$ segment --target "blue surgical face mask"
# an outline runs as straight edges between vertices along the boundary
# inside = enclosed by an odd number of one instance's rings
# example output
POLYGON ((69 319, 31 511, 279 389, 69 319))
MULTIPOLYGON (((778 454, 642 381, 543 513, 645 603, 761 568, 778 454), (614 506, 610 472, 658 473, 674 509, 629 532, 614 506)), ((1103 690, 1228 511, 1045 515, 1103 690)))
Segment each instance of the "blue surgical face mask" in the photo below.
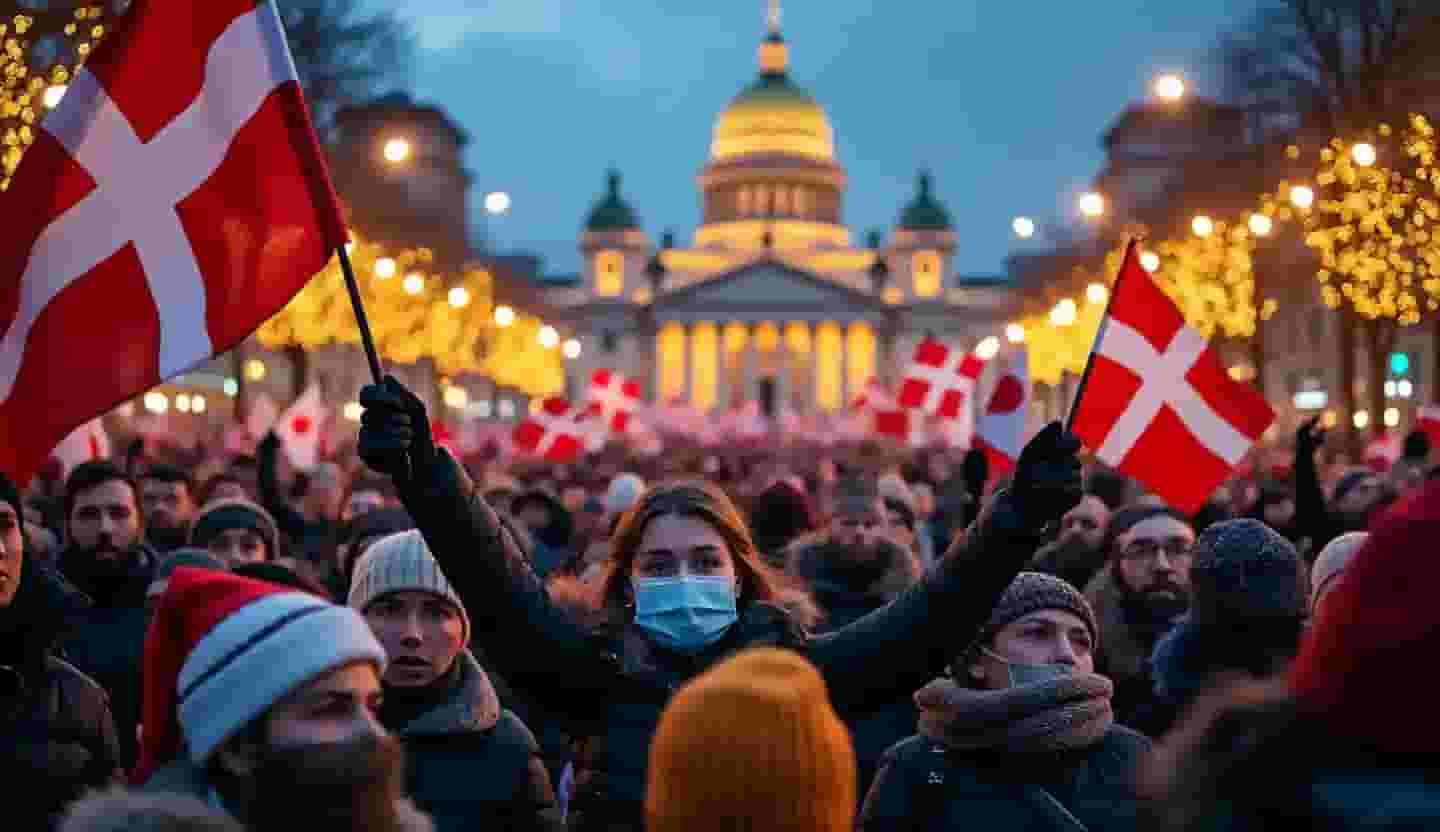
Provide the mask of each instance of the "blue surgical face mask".
POLYGON ((990 657, 1004 664, 1008 673, 1010 687, 1020 687, 1045 682, 1075 674, 1075 669, 1072 665, 1055 663, 1035 664, 1012 662, 1000 656, 991 650, 981 647, 982 651, 990 657))
POLYGON ((736 621, 738 616, 735 583, 730 577, 683 576, 685 577, 638 579, 633 582, 637 623, 656 644, 675 651, 694 654, 716 643, 736 621))

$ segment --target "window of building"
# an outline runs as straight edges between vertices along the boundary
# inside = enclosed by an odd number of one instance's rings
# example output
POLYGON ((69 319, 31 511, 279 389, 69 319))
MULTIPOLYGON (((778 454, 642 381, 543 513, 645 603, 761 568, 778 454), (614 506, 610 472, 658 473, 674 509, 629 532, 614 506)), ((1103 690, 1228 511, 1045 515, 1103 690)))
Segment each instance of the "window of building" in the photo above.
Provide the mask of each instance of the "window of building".
POLYGON ((938 253, 930 251, 925 251, 915 254, 914 259, 913 290, 917 297, 933 297, 939 294, 941 289, 941 263, 938 253))
POLYGON ((595 267, 596 273, 595 282, 596 294, 606 297, 614 297, 622 294, 624 281, 623 266, 623 257, 620 252, 612 251, 603 251, 597 255, 595 267))

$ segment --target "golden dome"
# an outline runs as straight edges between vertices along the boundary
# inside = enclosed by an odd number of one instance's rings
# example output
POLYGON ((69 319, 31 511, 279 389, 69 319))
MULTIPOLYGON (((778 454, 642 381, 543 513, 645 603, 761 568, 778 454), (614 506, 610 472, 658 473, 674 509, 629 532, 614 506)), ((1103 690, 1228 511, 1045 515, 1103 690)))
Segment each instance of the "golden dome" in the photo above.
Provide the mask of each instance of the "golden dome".
POLYGON ((710 160, 719 162, 746 156, 769 154, 796 156, 829 163, 834 163, 833 131, 826 113, 810 94, 792 82, 788 76, 788 49, 778 30, 773 29, 759 50, 760 77, 740 93, 718 117, 714 130, 710 160))

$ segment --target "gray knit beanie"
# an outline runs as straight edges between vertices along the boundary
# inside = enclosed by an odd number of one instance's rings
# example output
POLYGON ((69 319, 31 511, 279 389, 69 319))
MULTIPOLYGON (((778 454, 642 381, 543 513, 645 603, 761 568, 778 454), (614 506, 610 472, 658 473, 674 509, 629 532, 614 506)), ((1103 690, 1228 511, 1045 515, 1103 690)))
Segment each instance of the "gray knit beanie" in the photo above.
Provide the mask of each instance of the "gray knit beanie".
POLYGON ((255 532, 263 539, 267 552, 267 558, 272 560, 280 556, 278 527, 271 514, 258 504, 242 499, 224 499, 214 501, 203 507, 192 522, 189 542, 192 547, 207 548, 211 542, 223 532, 233 529, 245 529, 255 532))
POLYGON ((1016 620, 1032 613, 1043 610, 1060 610, 1074 614, 1084 622, 1089 631, 1094 648, 1098 650, 1100 634, 1097 622, 1091 606, 1080 591, 1064 580, 1047 574, 1035 572, 1020 572, 1008 587, 995 607, 990 618, 975 641, 966 652, 967 658, 973 658, 973 654, 982 646, 990 643, 997 633, 1016 620))
POLYGON ((1281 618, 1303 615, 1307 607, 1308 593, 1304 584, 1303 566, 1293 545, 1285 538, 1265 524, 1253 519, 1236 519, 1212 525, 1200 535, 1192 551, 1192 611, 1198 624, 1244 619, 1281 618))
POLYGON ((470 632, 470 619, 461 599, 441 570, 419 531, 413 529, 384 537, 369 546, 355 566, 347 602, 349 606, 363 614, 367 606, 382 596, 396 592, 415 591, 432 594, 452 604, 459 612, 464 628, 462 640, 468 644, 470 632))

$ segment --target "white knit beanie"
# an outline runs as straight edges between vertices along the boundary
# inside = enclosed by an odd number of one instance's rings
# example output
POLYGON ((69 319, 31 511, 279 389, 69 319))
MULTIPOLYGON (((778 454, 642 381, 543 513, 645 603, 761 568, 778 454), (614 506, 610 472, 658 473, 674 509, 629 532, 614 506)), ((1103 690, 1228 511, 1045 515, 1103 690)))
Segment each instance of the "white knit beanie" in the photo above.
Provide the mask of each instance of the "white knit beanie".
POLYGON ((1312 611, 1317 606, 1321 598, 1330 590, 1369 537, 1369 532, 1358 531, 1344 534, 1334 539, 1323 548, 1314 562, 1311 573, 1311 596, 1310 603, 1312 611))
POLYGON ((367 606, 384 595, 404 591, 425 592, 442 598, 457 609, 463 622, 463 641, 469 643, 470 621, 462 600, 442 572, 419 531, 414 529, 382 537, 368 548, 356 565, 347 601, 349 606, 363 614, 367 606))

